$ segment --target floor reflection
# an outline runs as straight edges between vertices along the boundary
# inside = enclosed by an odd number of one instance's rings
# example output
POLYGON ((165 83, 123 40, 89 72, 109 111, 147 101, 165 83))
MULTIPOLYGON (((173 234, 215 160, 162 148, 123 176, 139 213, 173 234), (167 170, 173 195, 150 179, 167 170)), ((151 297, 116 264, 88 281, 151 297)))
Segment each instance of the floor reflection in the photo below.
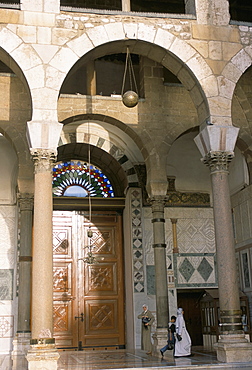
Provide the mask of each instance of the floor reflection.
MULTIPOLYGON (((184 357, 174 358, 171 351, 166 351, 163 359, 160 353, 150 356, 140 350, 105 350, 101 351, 97 350, 71 351, 60 351, 60 358, 58 362, 58 370, 76 370, 83 369, 88 370, 125 369, 151 369, 155 368, 159 370, 170 368, 171 369, 216 369, 220 370, 225 369, 238 369, 245 368, 248 370, 252 370, 252 363, 234 364, 222 364, 217 361, 216 353, 203 349, 203 347, 196 347, 192 349, 192 357, 184 357)), ((28 370, 28 364, 25 356, 18 356, 12 361, 9 355, 0 355, 0 370, 28 370)))

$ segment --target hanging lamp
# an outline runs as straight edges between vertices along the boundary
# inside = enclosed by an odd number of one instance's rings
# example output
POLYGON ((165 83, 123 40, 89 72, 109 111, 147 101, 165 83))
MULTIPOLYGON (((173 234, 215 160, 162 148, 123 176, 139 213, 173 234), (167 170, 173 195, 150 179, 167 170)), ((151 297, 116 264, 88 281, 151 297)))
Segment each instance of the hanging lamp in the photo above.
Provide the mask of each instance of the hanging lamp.
MULTIPOLYGON (((96 257, 94 256, 93 251, 93 247, 92 242, 93 232, 91 228, 92 222, 92 217, 91 200, 91 196, 89 191, 88 193, 88 197, 89 215, 89 226, 87 232, 88 241, 88 245, 84 248, 89 249, 85 258, 83 258, 84 263, 91 264, 97 263, 96 257)), ((91 175, 90 171, 91 163, 91 158, 90 141, 88 144, 88 164, 89 184, 91 184, 91 175)), ((89 121, 88 124, 88 136, 90 139, 89 125, 89 121)))
POLYGON ((135 107, 138 103, 139 98, 136 81, 132 62, 128 46, 127 49, 125 67, 123 78, 122 89, 121 93, 122 99, 123 104, 127 107, 130 108, 135 107), (127 72, 129 74, 130 90, 124 92, 125 83, 127 72), (134 86, 136 91, 133 90, 133 84, 134 82, 134 86))

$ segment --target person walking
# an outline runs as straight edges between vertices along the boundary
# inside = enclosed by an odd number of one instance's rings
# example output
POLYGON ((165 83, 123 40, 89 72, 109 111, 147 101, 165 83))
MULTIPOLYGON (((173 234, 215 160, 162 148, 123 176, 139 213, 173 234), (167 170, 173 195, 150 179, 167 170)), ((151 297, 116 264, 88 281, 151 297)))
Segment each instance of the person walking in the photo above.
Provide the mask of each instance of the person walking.
POLYGON ((183 308, 178 308, 177 313, 177 317, 175 325, 176 327, 175 348, 174 353, 174 357, 189 356, 191 355, 191 339, 189 334, 187 331, 185 321, 183 316, 184 312, 183 308))
POLYGON ((171 319, 169 323, 168 324, 168 337, 167 344, 162 348, 160 350, 162 357, 164 356, 164 352, 167 350, 171 350, 174 349, 175 341, 175 336, 176 328, 175 324, 176 320, 176 316, 171 316, 171 319))
POLYGON ((148 306, 144 303, 142 313, 138 315, 138 319, 142 319, 141 334, 141 349, 145 351, 149 355, 153 354, 152 353, 151 331, 151 326, 155 319, 152 313, 148 310, 148 306))

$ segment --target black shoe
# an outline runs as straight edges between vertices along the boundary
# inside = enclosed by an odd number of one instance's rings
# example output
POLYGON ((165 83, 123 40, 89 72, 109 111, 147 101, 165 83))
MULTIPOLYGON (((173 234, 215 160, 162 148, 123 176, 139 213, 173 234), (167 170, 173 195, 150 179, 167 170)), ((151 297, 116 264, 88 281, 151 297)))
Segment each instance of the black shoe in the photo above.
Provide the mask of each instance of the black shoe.
POLYGON ((164 357, 164 355, 162 351, 160 349, 161 356, 164 357))

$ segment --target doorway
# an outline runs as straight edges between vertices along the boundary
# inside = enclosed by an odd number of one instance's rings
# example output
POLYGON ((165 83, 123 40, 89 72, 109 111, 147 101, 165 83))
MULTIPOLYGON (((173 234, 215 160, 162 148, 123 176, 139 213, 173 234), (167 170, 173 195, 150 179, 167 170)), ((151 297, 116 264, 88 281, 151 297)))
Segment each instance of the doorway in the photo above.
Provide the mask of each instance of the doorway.
POLYGON ((203 336, 202 331, 201 314, 200 299, 201 299, 205 291, 203 290, 192 291, 184 292, 178 291, 177 295, 177 299, 178 307, 182 307, 184 310, 184 317, 187 329, 191 338, 193 346, 203 346, 203 336))
POLYGON ((122 216, 116 212, 95 211, 90 222, 88 212, 80 211, 53 211, 53 258, 54 280, 54 335, 57 348, 73 348, 78 349, 102 347, 125 348, 124 317, 124 298, 122 228, 122 216), (90 250, 89 245, 95 259, 94 263, 87 263, 86 259, 90 250), (92 237, 88 236, 87 230, 92 230, 92 237))

